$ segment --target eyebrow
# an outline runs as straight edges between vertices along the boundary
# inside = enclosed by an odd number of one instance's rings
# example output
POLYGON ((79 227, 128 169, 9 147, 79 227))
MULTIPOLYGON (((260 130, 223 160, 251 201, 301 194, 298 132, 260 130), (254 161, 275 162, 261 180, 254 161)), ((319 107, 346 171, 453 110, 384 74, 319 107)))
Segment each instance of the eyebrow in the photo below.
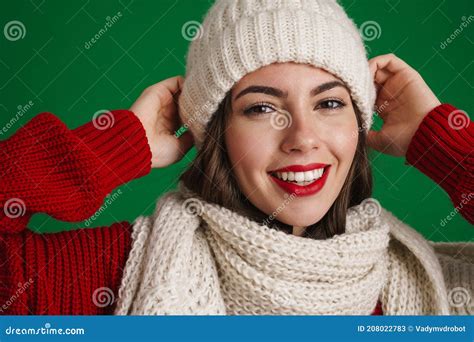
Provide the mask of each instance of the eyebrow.
MULTIPOLYGON (((277 88, 266 86, 257 85, 253 85, 244 89, 235 97, 233 101, 235 101, 239 98, 247 94, 252 93, 261 93, 280 98, 288 98, 288 92, 282 90, 277 88)), ((342 87, 346 89, 350 94, 350 91, 347 86, 343 83, 339 81, 330 81, 332 82, 327 82, 320 85, 314 88, 310 92, 310 96, 315 96, 321 93, 336 87, 342 87)))

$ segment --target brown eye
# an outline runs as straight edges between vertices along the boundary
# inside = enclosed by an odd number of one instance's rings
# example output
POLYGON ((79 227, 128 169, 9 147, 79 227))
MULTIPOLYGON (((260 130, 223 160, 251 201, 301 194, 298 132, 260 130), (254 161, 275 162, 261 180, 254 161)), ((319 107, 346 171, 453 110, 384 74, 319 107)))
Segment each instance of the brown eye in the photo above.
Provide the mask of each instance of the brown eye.
POLYGON ((249 115, 256 115, 270 113, 274 111, 275 111, 275 109, 267 104, 258 104, 253 106, 252 106, 244 110, 244 114, 249 115))
POLYGON ((331 99, 332 100, 327 100, 320 102, 319 107, 320 105, 322 109, 336 109, 344 107, 346 105, 342 102, 337 100, 331 99))

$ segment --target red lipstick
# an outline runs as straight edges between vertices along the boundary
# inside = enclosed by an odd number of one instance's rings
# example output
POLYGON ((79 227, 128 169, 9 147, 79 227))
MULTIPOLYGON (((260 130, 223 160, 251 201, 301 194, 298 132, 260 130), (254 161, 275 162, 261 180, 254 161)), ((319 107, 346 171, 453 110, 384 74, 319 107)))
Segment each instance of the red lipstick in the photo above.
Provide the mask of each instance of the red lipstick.
POLYGON ((272 172, 301 172, 310 171, 316 169, 324 168, 330 165, 326 164, 318 163, 312 163, 314 164, 302 165, 291 165, 280 169, 269 171, 272 172))
POLYGON ((330 170, 330 165, 324 164, 310 164, 305 166, 301 165, 294 165, 273 171, 269 173, 271 179, 278 185, 286 192, 290 194, 294 194, 297 196, 309 196, 315 194, 320 191, 323 187, 328 177, 330 170), (278 172, 301 172, 314 170, 314 169, 324 168, 322 176, 318 179, 309 184, 304 186, 293 183, 280 179, 271 173, 278 172))

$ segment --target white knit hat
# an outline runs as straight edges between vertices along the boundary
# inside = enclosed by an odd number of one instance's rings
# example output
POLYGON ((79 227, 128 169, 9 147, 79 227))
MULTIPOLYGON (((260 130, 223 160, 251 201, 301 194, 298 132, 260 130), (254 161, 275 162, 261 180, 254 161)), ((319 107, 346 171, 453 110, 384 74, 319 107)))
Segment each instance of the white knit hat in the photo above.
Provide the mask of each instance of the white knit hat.
POLYGON ((188 53, 185 80, 179 102, 180 116, 182 121, 190 130, 193 135, 196 148, 200 148, 205 137, 206 126, 229 90, 245 75, 267 65, 277 62, 289 62, 306 63, 322 68, 340 78, 350 89, 352 98, 362 113, 363 127, 368 131, 371 125, 376 92, 369 68, 368 60, 362 38, 356 26, 336 0, 217 0, 207 14, 200 29, 191 42, 188 53))

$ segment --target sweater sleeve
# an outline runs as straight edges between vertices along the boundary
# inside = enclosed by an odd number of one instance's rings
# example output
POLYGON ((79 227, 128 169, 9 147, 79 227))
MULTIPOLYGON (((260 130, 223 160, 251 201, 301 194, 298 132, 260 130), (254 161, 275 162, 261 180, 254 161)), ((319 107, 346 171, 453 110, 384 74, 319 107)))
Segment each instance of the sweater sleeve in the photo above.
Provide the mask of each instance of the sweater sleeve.
POLYGON ((455 207, 466 220, 474 225, 474 126, 466 113, 449 104, 441 104, 428 113, 419 126, 408 148, 406 159, 406 164, 414 166, 433 180, 448 194, 455 207))
POLYGON ((146 175, 151 169, 151 153, 143 127, 138 119, 131 111, 117 110, 106 114, 73 130, 69 130, 57 117, 50 113, 40 113, 8 139, 0 142, 0 176, 0 205, 4 210, 0 211, 0 234, 18 233, 25 228, 30 218, 34 213, 43 212, 59 220, 70 222, 81 221, 91 216, 100 207, 106 195, 116 187, 133 179, 146 175))
POLYGON ((39 234, 25 228, 33 213, 43 212, 63 221, 81 221, 91 216, 102 204, 106 195, 119 185, 147 174, 151 169, 151 154, 143 127, 137 117, 131 112, 124 110, 107 112, 108 118, 98 118, 71 131, 52 113, 40 113, 8 139, 0 142, 0 175, 0 259, 0 314, 97 314, 112 313, 114 307, 123 268, 131 246, 131 225, 127 222, 118 222, 109 227, 87 228, 57 233, 39 234))

